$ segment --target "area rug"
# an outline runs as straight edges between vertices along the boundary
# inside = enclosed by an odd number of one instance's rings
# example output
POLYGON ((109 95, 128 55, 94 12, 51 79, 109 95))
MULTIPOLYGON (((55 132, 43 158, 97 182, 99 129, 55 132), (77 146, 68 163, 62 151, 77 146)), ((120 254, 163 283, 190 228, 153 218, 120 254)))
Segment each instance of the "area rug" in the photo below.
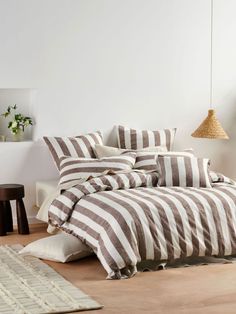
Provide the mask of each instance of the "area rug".
POLYGON ((23 247, 20 245, 15 245, 9 246, 5 245, 0 247, 0 314, 33 314, 64 313, 68 313, 86 310, 100 309, 102 306, 79 289, 66 280, 49 266, 37 258, 28 256, 19 256, 18 251, 23 247))

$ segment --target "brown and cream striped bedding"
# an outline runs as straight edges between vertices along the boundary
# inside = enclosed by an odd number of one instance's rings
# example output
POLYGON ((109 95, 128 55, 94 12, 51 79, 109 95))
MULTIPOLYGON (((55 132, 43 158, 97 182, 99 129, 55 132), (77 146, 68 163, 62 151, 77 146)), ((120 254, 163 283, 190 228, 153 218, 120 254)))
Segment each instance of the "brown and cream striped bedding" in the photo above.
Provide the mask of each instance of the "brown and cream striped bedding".
POLYGON ((93 149, 96 144, 103 144, 103 139, 100 131, 92 133, 78 136, 74 137, 43 137, 43 138, 49 149, 53 159, 56 165, 59 170, 60 162, 60 157, 65 156, 77 157, 92 158, 96 158, 93 149))
POLYGON ((205 158, 198 158, 193 156, 189 157, 183 156, 158 156, 157 162, 157 166, 159 175, 159 179, 158 184, 161 186, 174 186, 204 188, 209 187, 210 189, 211 185, 209 167, 210 163, 209 159, 205 158))
POLYGON ((147 130, 138 130, 129 128, 122 126, 117 126, 118 140, 118 147, 125 149, 140 149, 148 147, 159 146, 167 147, 168 150, 171 150, 173 145, 174 140, 176 131, 176 128, 170 129, 166 129, 153 131, 147 130))
POLYGON ((132 171, 128 173, 101 176, 72 187, 64 192, 52 203, 49 213, 49 222, 54 225, 79 238, 94 250, 108 274, 108 278, 117 279, 131 277, 137 272, 136 267, 137 263, 144 260, 169 261, 180 258, 213 255, 220 256, 236 254, 236 187, 233 182, 228 183, 218 175, 210 174, 213 181, 211 188, 176 187, 157 187, 158 176, 156 172, 145 174, 132 171))
POLYGON ((124 153, 123 155, 112 157, 105 157, 100 159, 84 158, 78 158, 68 157, 64 156, 60 158, 60 178, 59 185, 67 183, 71 181, 79 180, 82 178, 96 177, 100 175, 105 172, 114 171, 114 172, 123 170, 124 171, 130 171, 133 167, 135 163, 136 159, 136 153, 132 152, 128 153, 124 153))
POLYGON ((180 152, 164 152, 166 151, 160 152, 162 151, 158 152, 138 151, 137 149, 136 161, 134 167, 136 169, 148 171, 157 171, 158 169, 157 160, 159 155, 164 156, 178 156, 182 155, 187 157, 192 157, 194 156, 193 152, 186 152, 188 151, 180 152))

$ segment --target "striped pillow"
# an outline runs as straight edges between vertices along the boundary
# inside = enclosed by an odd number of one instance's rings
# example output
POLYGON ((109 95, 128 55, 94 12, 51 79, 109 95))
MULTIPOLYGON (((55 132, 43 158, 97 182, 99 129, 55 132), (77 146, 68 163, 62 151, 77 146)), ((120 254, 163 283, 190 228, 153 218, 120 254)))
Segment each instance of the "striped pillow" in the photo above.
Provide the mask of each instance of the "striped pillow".
POLYGON ((92 133, 86 135, 82 135, 75 137, 43 137, 43 138, 47 145, 56 164, 58 169, 59 169, 60 164, 59 160, 61 156, 82 157, 89 158, 94 158, 96 157, 94 153, 93 148, 95 144, 103 144, 102 135, 100 131, 92 133))
POLYGON ((212 183, 222 183, 234 185, 236 184, 236 182, 230 178, 222 174, 217 172, 211 171, 210 174, 210 178, 211 176, 212 183))
POLYGON ((190 187, 201 188, 199 187, 210 188, 211 186, 211 181, 210 177, 209 168, 210 163, 209 159, 203 158, 190 157, 182 156, 159 156, 157 162, 158 169, 159 175, 159 179, 158 184, 161 186, 171 186, 190 187))
POLYGON ((149 171, 157 171, 157 161, 156 163, 158 153, 146 152, 142 152, 138 151, 137 154, 136 158, 136 162, 134 166, 135 169, 149 171))
POLYGON ((136 162, 134 166, 135 169, 150 171, 157 171, 157 158, 159 155, 166 156, 184 156, 193 157, 194 155, 193 151, 190 152, 186 150, 183 152, 173 152, 165 151, 167 150, 165 146, 165 150, 164 150, 162 146, 162 150, 155 152, 157 153, 151 152, 137 151, 136 162))
POLYGON ((123 126, 119 126, 117 127, 118 133, 118 145, 120 148, 133 149, 140 149, 151 146, 166 146, 168 150, 171 150, 173 145, 176 129, 166 129, 154 131, 144 130, 138 130, 127 128, 123 126))
POLYGON ((136 157, 136 153, 130 152, 132 153, 127 153, 120 156, 110 157, 106 157, 101 159, 81 158, 76 158, 64 156, 60 158, 60 180, 59 184, 63 184, 72 181, 80 180, 82 178, 88 179, 90 176, 95 177, 100 175, 105 172, 110 170, 114 171, 118 171, 125 170, 123 171, 131 170, 135 163, 136 157))

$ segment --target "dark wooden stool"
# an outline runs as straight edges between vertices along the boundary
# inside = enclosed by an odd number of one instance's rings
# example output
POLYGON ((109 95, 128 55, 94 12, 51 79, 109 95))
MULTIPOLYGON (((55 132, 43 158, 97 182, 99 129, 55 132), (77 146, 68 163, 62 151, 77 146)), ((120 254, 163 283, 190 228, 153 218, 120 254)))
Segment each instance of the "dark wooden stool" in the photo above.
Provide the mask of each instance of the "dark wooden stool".
POLYGON ((18 233, 21 234, 29 234, 29 227, 24 204, 23 200, 24 196, 24 186, 19 184, 2 184, 0 187, 0 236, 6 235, 7 232, 12 232, 13 230, 12 210, 11 209, 10 200, 16 200, 16 208, 17 215, 18 233))

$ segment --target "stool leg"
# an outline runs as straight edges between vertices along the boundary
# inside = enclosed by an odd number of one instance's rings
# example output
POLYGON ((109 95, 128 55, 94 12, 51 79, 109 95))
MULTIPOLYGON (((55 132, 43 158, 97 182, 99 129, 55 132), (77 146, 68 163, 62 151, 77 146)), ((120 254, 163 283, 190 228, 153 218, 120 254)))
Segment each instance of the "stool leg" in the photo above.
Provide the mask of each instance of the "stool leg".
POLYGON ((2 236, 6 235, 6 231, 5 218, 4 220, 5 214, 4 216, 5 210, 4 205, 2 201, 0 201, 0 236, 2 236))
POLYGON ((6 231, 11 232, 13 232, 13 226, 12 211, 10 201, 4 201, 3 203, 4 207, 4 211, 6 227, 6 231))
POLYGON ((18 229, 18 233, 21 234, 29 234, 29 229, 28 222, 25 209, 24 203, 22 199, 17 199, 16 202, 17 219, 18 229))

